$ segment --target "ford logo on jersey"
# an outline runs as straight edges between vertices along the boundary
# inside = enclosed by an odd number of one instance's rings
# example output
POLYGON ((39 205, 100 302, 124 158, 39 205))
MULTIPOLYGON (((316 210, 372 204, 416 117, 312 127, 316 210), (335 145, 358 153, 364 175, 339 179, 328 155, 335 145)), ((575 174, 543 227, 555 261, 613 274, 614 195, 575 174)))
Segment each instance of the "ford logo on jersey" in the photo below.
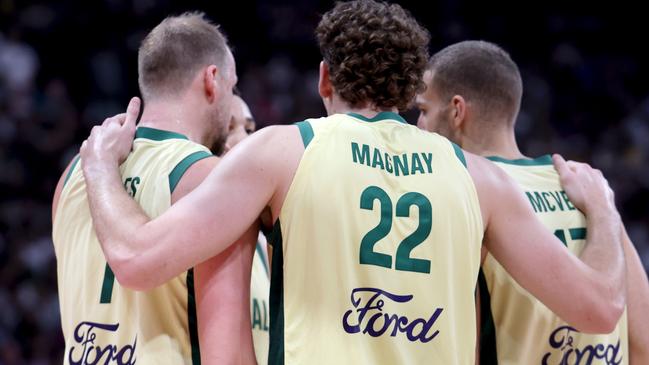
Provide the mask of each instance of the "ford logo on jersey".
POLYGON ((556 359, 551 359, 552 353, 546 353, 543 358, 542 365, 560 364, 563 365, 587 365, 596 364, 619 365, 622 363, 622 355, 620 352, 620 343, 619 338, 616 345, 608 344, 598 344, 588 345, 582 348, 577 348, 573 347, 574 338, 572 333, 579 333, 575 328, 568 326, 561 326, 554 330, 549 339, 549 343, 552 348, 562 352, 556 359))
POLYGON ((116 332, 119 327, 119 323, 113 324, 106 324, 90 322, 80 322, 74 332, 74 340, 79 346, 72 346, 68 354, 68 360, 70 364, 77 365, 104 364, 132 365, 136 364, 135 353, 137 341, 137 336, 132 343, 120 348, 115 345, 108 344, 102 346, 95 344, 97 333, 101 331, 116 332))
POLYGON ((400 303, 406 303, 413 299, 413 295, 398 295, 376 288, 355 288, 351 294, 351 302, 354 308, 346 311, 342 319, 342 324, 345 331, 350 334, 363 333, 376 338, 387 333, 393 337, 400 333, 404 334, 412 342, 420 341, 424 343, 430 342, 439 334, 439 330, 433 330, 433 326, 444 309, 438 307, 428 319, 422 318, 411 319, 405 316, 384 312, 385 302, 400 303), (367 298, 364 303, 362 298, 367 298))

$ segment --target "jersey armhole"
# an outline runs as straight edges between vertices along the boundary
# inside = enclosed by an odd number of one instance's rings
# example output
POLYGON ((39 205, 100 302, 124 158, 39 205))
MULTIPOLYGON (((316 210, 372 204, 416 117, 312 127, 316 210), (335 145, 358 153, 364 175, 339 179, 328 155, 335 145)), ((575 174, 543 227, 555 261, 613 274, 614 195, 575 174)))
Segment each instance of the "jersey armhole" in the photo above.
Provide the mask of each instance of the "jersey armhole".
MULTIPOLYGON (((194 273, 194 267, 187 271, 186 277, 187 297, 187 308, 188 328, 190 341, 192 365, 200 364, 200 348, 197 323, 197 312, 194 273)), ((210 153, 205 151, 197 151, 188 155, 183 159, 173 168, 168 177, 170 193, 173 193, 180 180, 187 170, 195 163, 203 159, 214 156, 210 153)))
POLYGON ((186 171, 195 163, 205 158, 213 156, 211 153, 204 151, 197 151, 187 156, 182 160, 174 167, 170 173, 168 178, 169 182, 170 193, 173 193, 180 180, 186 171))
POLYGON ((299 129, 305 149, 307 147, 312 140, 314 136, 313 128, 312 128, 311 124, 307 121, 302 121, 294 124, 299 128, 299 129))
POLYGON ((480 335, 478 339, 480 352, 479 355, 481 365, 494 365, 498 364, 496 338, 496 332, 491 305, 491 300, 489 291, 485 276, 482 268, 480 268, 479 273, 477 287, 479 287, 481 319, 481 323, 478 324, 480 328, 480 335))
POLYGON ((467 165, 464 153, 462 149, 456 144, 454 142, 450 142, 452 145, 455 153, 457 157, 464 166, 466 169, 467 165))
POLYGON ((76 167, 80 159, 80 155, 77 155, 72 163, 64 180, 63 187, 65 187, 72 174, 76 167))

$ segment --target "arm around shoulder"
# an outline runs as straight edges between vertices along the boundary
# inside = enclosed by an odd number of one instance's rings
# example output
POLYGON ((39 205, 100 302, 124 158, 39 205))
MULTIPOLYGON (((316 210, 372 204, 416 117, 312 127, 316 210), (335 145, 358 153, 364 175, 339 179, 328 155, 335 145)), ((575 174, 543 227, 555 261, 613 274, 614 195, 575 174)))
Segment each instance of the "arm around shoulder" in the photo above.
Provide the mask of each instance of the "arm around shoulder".
POLYGON ((624 309, 625 300, 624 277, 624 260, 619 237, 620 222, 619 216, 613 206, 597 206, 603 210, 588 217, 588 230, 587 247, 581 260, 570 253, 566 248, 536 217, 519 187, 500 169, 488 161, 468 154, 469 169, 477 188, 485 223, 485 243, 488 249, 516 281, 540 300, 564 320, 583 332, 606 333, 613 329, 624 309))

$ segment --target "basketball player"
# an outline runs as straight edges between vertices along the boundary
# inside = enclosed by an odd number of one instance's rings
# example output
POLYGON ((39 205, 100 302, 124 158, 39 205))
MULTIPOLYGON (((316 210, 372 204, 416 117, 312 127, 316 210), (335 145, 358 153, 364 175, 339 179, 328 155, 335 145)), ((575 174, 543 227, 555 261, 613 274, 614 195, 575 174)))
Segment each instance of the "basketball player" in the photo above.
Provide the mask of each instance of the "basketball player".
POLYGON ((232 110, 232 120, 229 127, 228 137, 226 141, 225 148, 226 152, 233 148, 237 144, 247 137, 250 133, 254 132, 256 125, 250 109, 243 99, 239 95, 234 95, 232 110))
POLYGON ((408 125, 396 112, 405 108, 423 88, 422 76, 427 62, 428 33, 399 5, 362 0, 339 3, 322 17, 316 32, 322 54, 319 90, 329 117, 303 121, 294 126, 272 126, 253 134, 227 154, 216 170, 193 192, 153 220, 121 189, 118 165, 131 147, 135 112, 108 120, 95 129, 82 148, 82 160, 95 227, 111 267, 128 286, 150 288, 228 247, 261 217, 263 224, 274 223, 270 308, 271 316, 269 364, 473 364, 475 343, 474 291, 480 263, 482 241, 522 285, 577 328, 587 331, 610 331, 620 317, 625 304, 624 258, 619 236, 621 226, 610 189, 601 174, 587 166, 556 160, 572 203, 587 213, 589 236, 582 262, 570 254, 540 222, 508 176, 487 160, 465 152, 446 139, 408 125), (521 243, 531 248, 521 251, 521 243))
MULTIPOLYGON (((520 186, 539 219, 573 254, 578 255, 584 250, 586 235, 586 218, 565 196, 558 174, 549 155, 529 159, 521 153, 516 142, 514 129, 522 95, 522 80, 517 66, 506 52, 495 44, 481 41, 465 41, 447 47, 434 55, 424 76, 427 87, 425 92, 417 96, 417 105, 420 110, 418 126, 426 130, 439 132, 472 153, 487 156, 512 177, 520 186)), ((646 325, 646 310, 649 306, 649 285, 637 253, 627 235, 623 233, 627 269, 628 315, 624 314, 613 331, 606 335, 591 335, 580 333, 569 326, 518 284, 491 255, 484 251, 480 287, 483 325, 481 337, 481 364, 648 364, 649 330, 646 325)))
MULTIPOLYGON (((256 227, 221 254, 201 263, 142 292, 134 291, 116 284, 114 274, 104 257, 92 227, 84 180, 77 157, 69 166, 58 184, 53 203, 53 238, 56 251, 62 326, 66 344, 64 364, 201 364, 230 363, 254 363, 249 306, 250 263, 253 255, 256 227)), ((147 105, 136 133, 132 151, 119 171, 122 188, 152 217, 159 215, 198 185, 219 160, 210 153, 209 147, 218 152, 223 149, 230 119, 230 107, 236 76, 234 61, 223 34, 199 13, 187 13, 180 16, 167 18, 149 33, 140 47, 138 57, 139 86, 147 105)), ((182 250, 191 250, 193 245, 186 245, 182 250)))
MULTIPOLYGON (((269 335, 269 314, 268 305, 270 286, 269 271, 267 249, 267 243, 264 235, 260 233, 257 240, 253 261, 250 287, 251 305, 252 331, 254 345, 257 362, 260 365, 266 364, 268 359, 269 335)), ((228 136, 225 146, 227 152, 254 131, 255 127, 255 122, 249 107, 241 97, 234 95, 232 102, 232 116, 228 136)))

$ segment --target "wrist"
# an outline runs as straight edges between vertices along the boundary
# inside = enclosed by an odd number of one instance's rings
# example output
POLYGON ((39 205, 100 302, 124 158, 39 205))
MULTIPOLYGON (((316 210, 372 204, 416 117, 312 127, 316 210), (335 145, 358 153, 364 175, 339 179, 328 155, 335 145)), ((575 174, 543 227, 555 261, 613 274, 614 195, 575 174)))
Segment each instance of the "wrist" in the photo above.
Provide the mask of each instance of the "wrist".
POLYGON ((111 159, 107 158, 94 157, 96 158, 84 159, 82 158, 81 162, 84 175, 87 178, 92 178, 96 177, 105 176, 109 174, 114 170, 118 169, 118 162, 111 159))
POLYGON ((605 220, 609 221, 613 224, 621 223, 621 218, 614 204, 608 203, 602 203, 598 204, 588 204, 584 213, 588 219, 605 220))

